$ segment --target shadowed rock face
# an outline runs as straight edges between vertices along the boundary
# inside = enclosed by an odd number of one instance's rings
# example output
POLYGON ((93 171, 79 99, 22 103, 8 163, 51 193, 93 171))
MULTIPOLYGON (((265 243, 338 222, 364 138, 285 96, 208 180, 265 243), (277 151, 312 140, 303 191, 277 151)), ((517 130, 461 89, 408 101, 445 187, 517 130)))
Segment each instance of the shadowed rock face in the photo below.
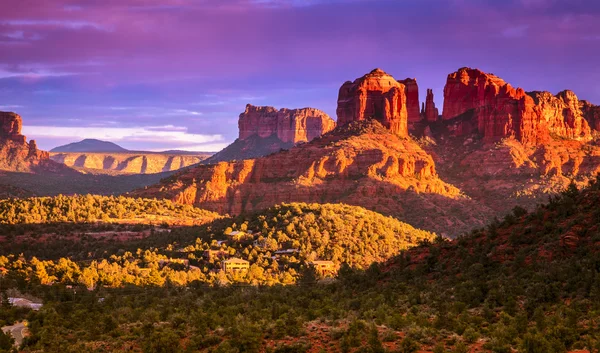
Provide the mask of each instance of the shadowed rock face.
POLYGON ((238 123, 239 129, 239 139, 244 140, 254 135, 265 138, 275 135, 284 143, 290 143, 295 144, 301 142, 307 142, 332 130, 335 126, 335 122, 325 113, 317 109, 312 108, 294 109, 288 109, 284 108, 279 110, 273 107, 265 106, 255 106, 248 104, 244 113, 240 114, 238 123))
POLYGON ((488 74, 476 69, 462 68, 448 76, 444 92, 444 101, 443 120, 450 120, 461 117, 461 122, 453 127, 454 135, 465 135, 475 133, 481 134, 486 142, 495 142, 505 138, 514 138, 526 145, 544 144, 550 140, 551 135, 570 139, 583 140, 591 140, 591 130, 584 116, 577 97, 572 91, 564 91, 555 96, 548 92, 526 92, 520 88, 515 88, 493 74, 488 74))
POLYGON ((355 121, 359 121, 371 119, 378 121, 393 133, 401 137, 408 137, 408 121, 415 122, 420 120, 419 113, 418 86, 414 79, 408 79, 404 81, 398 81, 380 69, 376 69, 352 82, 348 81, 342 85, 339 91, 337 109, 338 125, 343 126, 355 121))
POLYGON ((585 100, 581 100, 579 103, 585 119, 593 130, 600 131, 600 106, 596 106, 585 100))
POLYGON ((36 141, 32 140, 27 144, 25 136, 21 134, 22 122, 22 118, 17 114, 10 112, 0 112, 0 170, 15 171, 27 171, 33 166, 48 161, 49 157, 48 152, 40 151, 37 147, 36 141))
POLYGON ((400 80, 399 82, 405 85, 405 91, 407 99, 407 104, 406 102, 407 110, 407 116, 409 127, 413 124, 418 123, 421 119, 419 107, 420 107, 419 94, 419 90, 418 85, 416 79, 412 78, 408 78, 404 80, 400 80))

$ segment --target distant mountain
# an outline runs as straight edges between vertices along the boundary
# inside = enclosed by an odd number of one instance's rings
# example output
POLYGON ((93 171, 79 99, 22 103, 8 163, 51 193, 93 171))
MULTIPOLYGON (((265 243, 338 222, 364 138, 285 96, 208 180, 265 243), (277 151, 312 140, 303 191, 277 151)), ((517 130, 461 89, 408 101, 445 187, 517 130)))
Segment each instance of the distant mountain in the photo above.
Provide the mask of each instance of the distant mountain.
POLYGON ((116 144, 111 142, 94 139, 84 139, 84 140, 56 147, 50 150, 50 152, 128 152, 128 150, 116 144))

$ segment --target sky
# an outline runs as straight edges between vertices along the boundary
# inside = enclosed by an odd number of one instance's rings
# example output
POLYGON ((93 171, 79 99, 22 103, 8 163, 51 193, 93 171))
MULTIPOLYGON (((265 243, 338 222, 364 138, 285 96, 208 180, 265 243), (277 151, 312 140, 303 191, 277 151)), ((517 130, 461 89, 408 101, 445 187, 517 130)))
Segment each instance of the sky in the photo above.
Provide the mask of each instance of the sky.
POLYGON ((237 119, 247 103, 290 108, 314 107, 326 111, 334 120, 338 89, 344 81, 353 80, 378 67, 399 79, 417 78, 422 102, 427 88, 433 88, 437 105, 441 110, 443 89, 447 75, 466 65, 493 73, 526 90, 545 90, 556 93, 567 88, 575 91, 579 97, 600 105, 600 0, 199 0, 0 0, 0 111, 15 111, 23 117, 25 134, 46 149, 88 137, 112 141, 132 150, 159 150, 182 149, 201 151, 218 151, 238 136, 237 119))

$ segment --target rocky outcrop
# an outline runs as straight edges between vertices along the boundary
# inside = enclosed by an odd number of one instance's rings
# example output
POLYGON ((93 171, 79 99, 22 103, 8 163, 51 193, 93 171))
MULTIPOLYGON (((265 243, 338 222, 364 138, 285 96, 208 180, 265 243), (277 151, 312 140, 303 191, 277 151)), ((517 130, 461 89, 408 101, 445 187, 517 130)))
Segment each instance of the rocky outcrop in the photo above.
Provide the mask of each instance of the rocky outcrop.
POLYGON ((462 197, 459 190, 441 181, 438 177, 432 157, 410 139, 403 139, 375 121, 351 122, 307 144, 298 145, 289 150, 256 159, 199 166, 179 174, 157 185, 136 191, 134 196, 153 197, 165 197, 181 203, 193 204, 205 209, 232 214, 259 210, 283 202, 341 202, 361 206, 396 216, 420 227, 442 231, 450 224, 459 228, 470 228, 472 223, 479 224, 478 218, 483 211, 466 198, 462 197))
POLYGON ((587 101, 581 99, 580 103, 580 107, 584 116, 584 117, 592 129, 596 131, 600 131, 600 106, 594 105, 587 101))
POLYGON ((210 154, 186 155, 154 153, 149 152, 144 154, 136 153, 51 153, 50 157, 53 161, 64 164, 70 167, 78 168, 91 169, 98 171, 127 173, 128 174, 148 174, 174 171, 197 164, 208 158, 210 154))
POLYGON ((353 82, 348 81, 343 84, 339 90, 337 110, 338 124, 343 126, 355 121, 361 121, 371 119, 378 121, 395 134, 402 137, 408 137, 409 110, 411 121, 420 121, 419 114, 418 88, 415 80, 410 79, 400 82, 380 69, 375 69, 369 73, 353 82))
POLYGON ((435 105, 433 91, 432 89, 427 89, 427 93, 426 100, 422 107, 421 116, 422 119, 428 122, 434 122, 438 120, 439 115, 439 111, 435 105))
POLYGON ((406 78, 408 79, 398 81, 405 86, 405 92, 407 99, 406 105, 407 107, 407 118, 409 127, 419 122, 421 119, 419 108, 420 104, 419 97, 419 90, 416 79, 412 78, 406 78))
POLYGON ((239 129, 239 137, 231 144, 202 163, 207 164, 215 163, 224 161, 241 160, 260 157, 283 150, 288 149, 299 143, 308 142, 334 129, 336 124, 326 113, 314 108, 292 109, 285 108, 278 110, 272 107, 264 106, 255 106, 248 104, 244 112, 240 114, 238 123, 239 129))
POLYGON ((0 112, 0 170, 13 171, 29 171, 31 167, 48 161, 49 157, 48 152, 42 151, 38 149, 36 142, 32 139, 28 144, 25 136, 21 134, 22 124, 22 120, 19 115, 11 112, 0 112))
MULTIPOLYGON (((339 202, 357 205, 398 217, 416 226, 452 236, 486 223, 494 216, 503 216, 516 205, 532 208, 550 195, 560 191, 572 180, 583 186, 600 171, 600 147, 592 141, 590 125, 596 128, 600 116, 598 107, 578 99, 573 92, 563 91, 556 95, 545 92, 528 92, 511 86, 496 76, 465 68, 450 75, 444 92, 445 98, 442 120, 436 108, 432 90, 428 90, 420 121, 414 121, 412 134, 426 137, 416 140, 404 138, 411 123, 409 116, 409 82, 400 82, 378 69, 352 82, 345 82, 340 89, 337 108, 338 128, 320 138, 265 157, 200 166, 184 171, 161 183, 135 192, 135 196, 162 197, 223 213, 237 214, 262 209, 281 202, 339 202)), ((264 147, 277 148, 277 134, 271 134, 272 141, 260 146, 266 139, 255 134, 228 149, 233 155, 252 152, 264 147)))
POLYGON ((266 106, 255 106, 248 104, 245 109, 244 113, 240 114, 238 123, 239 129, 239 139, 245 140, 254 135, 265 138, 276 135, 278 139, 284 143, 289 143, 294 144, 302 142, 307 142, 332 130, 335 128, 335 122, 325 113, 317 109, 312 108, 294 109, 288 109, 284 108, 279 110, 275 108, 266 106))
POLYGON ((587 122, 584 118, 577 98, 573 92, 565 91, 555 96, 547 92, 536 92, 526 93, 522 88, 515 88, 496 76, 476 69, 463 68, 449 75, 444 91, 444 101, 443 120, 453 120, 452 131, 458 135, 467 135, 473 133, 480 133, 486 142, 494 142, 506 138, 514 138, 526 145, 534 145, 548 142, 551 136, 580 140, 590 140, 591 131, 587 122))
POLYGON ((21 134, 22 124, 22 118, 17 114, 10 112, 0 112, 0 140, 10 140, 16 142, 22 143, 26 143, 26 138, 21 134))

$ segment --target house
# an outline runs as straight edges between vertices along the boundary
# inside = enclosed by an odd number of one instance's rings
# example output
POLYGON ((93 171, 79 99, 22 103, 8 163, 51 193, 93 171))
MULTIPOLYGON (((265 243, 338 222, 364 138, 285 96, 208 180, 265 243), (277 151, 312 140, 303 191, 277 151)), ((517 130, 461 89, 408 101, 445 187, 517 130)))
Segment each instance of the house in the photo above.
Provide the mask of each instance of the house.
POLYGON ((221 261, 222 266, 222 270, 227 271, 225 272, 234 271, 239 271, 246 270, 248 269, 250 265, 249 261, 234 257, 226 260, 221 261))
POLYGON ((327 275, 332 275, 336 273, 337 271, 337 267, 334 262, 330 261, 322 260, 317 260, 309 262, 310 266, 311 264, 319 274, 324 276, 327 275))
POLYGON ((238 241, 252 237, 252 233, 251 232, 237 231, 233 231, 231 232, 226 234, 226 236, 227 236, 231 239, 238 241))
POLYGON ((210 250, 205 250, 203 253, 203 257, 208 260, 214 259, 217 258, 225 258, 229 257, 229 253, 227 251, 219 249, 208 249, 210 250))

